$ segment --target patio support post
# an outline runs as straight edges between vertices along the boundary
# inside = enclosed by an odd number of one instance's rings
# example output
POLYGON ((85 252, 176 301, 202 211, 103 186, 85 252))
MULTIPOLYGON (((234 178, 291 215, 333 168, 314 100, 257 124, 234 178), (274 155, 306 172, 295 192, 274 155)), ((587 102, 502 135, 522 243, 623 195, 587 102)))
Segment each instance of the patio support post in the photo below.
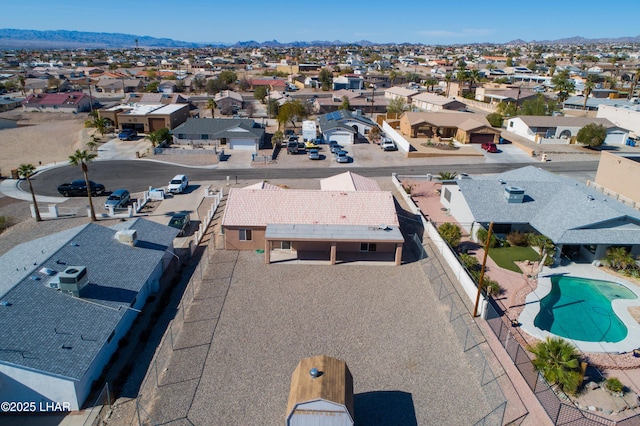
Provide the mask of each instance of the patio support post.
POLYGON ((265 258, 264 256, 265 262, 265 264, 270 264, 270 257, 271 245, 271 241, 265 238, 265 247, 264 252, 265 258))
POLYGON ((331 241, 330 258, 330 264, 335 266, 336 262, 337 244, 334 240, 332 243, 331 241))

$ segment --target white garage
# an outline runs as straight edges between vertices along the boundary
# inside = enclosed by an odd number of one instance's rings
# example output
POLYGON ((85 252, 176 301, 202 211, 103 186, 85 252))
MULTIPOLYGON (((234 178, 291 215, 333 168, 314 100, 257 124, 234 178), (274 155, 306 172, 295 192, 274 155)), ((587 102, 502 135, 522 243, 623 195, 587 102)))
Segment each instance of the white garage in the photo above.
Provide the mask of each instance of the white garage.
POLYGON ((241 139, 237 138, 235 139, 229 139, 227 142, 228 149, 233 150, 237 150, 256 151, 257 146, 258 142, 256 139, 241 139))
POLYGON ((354 133, 343 130, 335 129, 324 133, 327 141, 335 141, 342 145, 346 145, 353 144, 354 140, 354 133))

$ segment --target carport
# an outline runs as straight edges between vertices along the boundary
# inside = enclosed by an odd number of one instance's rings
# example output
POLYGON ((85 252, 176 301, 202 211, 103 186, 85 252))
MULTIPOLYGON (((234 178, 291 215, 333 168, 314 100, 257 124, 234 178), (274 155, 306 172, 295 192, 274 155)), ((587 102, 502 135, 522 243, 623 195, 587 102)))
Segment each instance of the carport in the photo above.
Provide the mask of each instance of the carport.
POLYGON ((404 241, 402 234, 397 226, 330 225, 316 224, 268 224, 265 233, 265 247, 264 252, 266 264, 272 263, 272 257, 284 251, 301 260, 308 259, 327 261, 332 265, 339 263, 355 261, 385 261, 392 262, 396 265, 400 265, 402 257, 402 248, 404 241))

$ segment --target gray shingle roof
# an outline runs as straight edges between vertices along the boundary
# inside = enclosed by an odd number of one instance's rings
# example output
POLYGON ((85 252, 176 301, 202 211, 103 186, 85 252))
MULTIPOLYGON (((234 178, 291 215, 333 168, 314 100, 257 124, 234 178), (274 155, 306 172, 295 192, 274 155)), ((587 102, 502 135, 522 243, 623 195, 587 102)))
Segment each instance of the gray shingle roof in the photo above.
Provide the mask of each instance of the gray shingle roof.
POLYGON ((171 131, 173 135, 198 135, 205 134, 210 135, 210 139, 231 138, 251 138, 249 139, 261 138, 264 134, 264 130, 260 127, 251 119, 231 119, 209 118, 191 118, 171 131))
POLYGON ((0 306, 0 361, 75 379, 81 379, 123 316, 153 272, 157 268, 178 230, 142 219, 137 219, 117 225, 120 230, 128 228, 137 230, 139 242, 134 248, 119 242, 114 238, 117 229, 105 227, 92 223, 44 238, 23 244, 0 258, 0 274, 11 272, 11 261, 16 259, 16 253, 31 261, 30 270, 0 298, 11 306, 0 306), (39 270, 45 267, 59 273, 71 266, 86 266, 89 282, 82 292, 82 298, 75 298, 46 286, 52 278, 39 270))
POLYGON ((358 122, 368 126, 375 127, 376 125, 370 118, 365 116, 354 114, 350 111, 346 110, 339 110, 319 116, 318 120, 320 131, 324 133, 329 130, 337 128, 347 130, 353 133, 357 133, 349 122, 358 122))
POLYGON ((523 224, 528 223, 540 232, 550 238, 557 244, 640 244, 640 212, 576 181, 547 172, 531 166, 491 176, 483 176, 472 179, 457 181, 460 188, 476 221, 486 223, 491 222, 500 223, 523 224), (525 199, 523 203, 511 204, 504 199, 504 186, 520 187, 525 190, 525 199))

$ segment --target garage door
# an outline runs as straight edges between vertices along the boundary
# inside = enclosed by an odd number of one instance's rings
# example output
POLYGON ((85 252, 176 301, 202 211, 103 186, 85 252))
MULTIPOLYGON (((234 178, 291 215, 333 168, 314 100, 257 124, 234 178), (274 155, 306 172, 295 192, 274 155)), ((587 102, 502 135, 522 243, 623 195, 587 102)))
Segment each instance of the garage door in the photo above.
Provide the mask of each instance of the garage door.
POLYGON ((348 145, 353 143, 353 136, 351 133, 347 132, 333 132, 328 135, 328 141, 335 141, 341 145, 348 145))
POLYGON ((486 143, 484 142, 493 143, 494 141, 494 134, 476 133, 472 133, 470 137, 470 143, 486 143))
POLYGON ((228 139, 227 142, 229 149, 234 150, 238 150, 255 151, 256 147, 256 141, 251 139, 228 139))

